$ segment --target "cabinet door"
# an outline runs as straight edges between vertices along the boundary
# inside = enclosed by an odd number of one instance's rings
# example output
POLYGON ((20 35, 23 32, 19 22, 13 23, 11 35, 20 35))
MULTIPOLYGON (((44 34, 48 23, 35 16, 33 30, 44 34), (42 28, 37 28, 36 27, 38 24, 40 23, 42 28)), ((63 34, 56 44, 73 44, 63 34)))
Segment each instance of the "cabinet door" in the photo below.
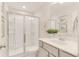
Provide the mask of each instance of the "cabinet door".
POLYGON ((60 50, 59 54, 61 58, 62 57, 75 57, 65 52, 60 50))
POLYGON ((43 47, 43 42, 41 41, 39 41, 39 46, 42 47, 43 47))
POLYGON ((39 48, 38 55, 38 57, 48 57, 48 52, 42 48, 39 48))
POLYGON ((54 47, 49 45, 50 44, 44 43, 43 44, 43 48, 45 48, 47 50, 52 54, 56 56, 58 56, 58 49, 54 47))
POLYGON ((55 57, 55 56, 49 53, 49 57, 55 57))

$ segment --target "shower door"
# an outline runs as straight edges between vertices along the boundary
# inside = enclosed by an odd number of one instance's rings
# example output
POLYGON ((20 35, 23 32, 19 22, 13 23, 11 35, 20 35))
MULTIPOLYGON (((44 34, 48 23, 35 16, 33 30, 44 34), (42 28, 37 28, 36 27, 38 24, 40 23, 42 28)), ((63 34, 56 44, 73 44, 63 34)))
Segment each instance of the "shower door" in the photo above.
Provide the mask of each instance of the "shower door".
POLYGON ((38 33, 39 31, 38 30, 39 30, 39 21, 37 17, 25 16, 25 34, 26 36, 25 37, 26 37, 26 40, 25 40, 26 51, 28 48, 29 50, 31 49, 32 47, 38 47, 38 33), (30 49, 29 49, 30 48, 30 49))
POLYGON ((38 32, 39 28, 38 29, 39 25, 38 21, 39 23, 39 21, 37 17, 26 16, 13 13, 10 13, 8 18, 9 20, 8 19, 9 27, 8 25, 9 30, 8 28, 9 33, 8 38, 8 55, 11 56, 19 56, 17 55, 21 56, 19 55, 23 56, 21 55, 26 56, 29 54, 30 51, 32 55, 32 51, 38 49, 38 34, 39 30, 38 32), (29 53, 26 53, 27 52, 29 53))
POLYGON ((29 16, 25 16, 25 23, 24 21, 25 25, 25 56, 36 56, 36 53, 38 53, 34 51, 37 51, 39 46, 38 43, 38 37, 39 35, 38 34, 39 30, 38 32, 39 28, 39 19, 36 17, 29 16))
POLYGON ((9 14, 9 22, 8 20, 9 24, 9 34, 8 47, 8 55, 11 56, 15 56, 16 55, 24 52, 24 42, 23 44, 24 40, 24 29, 23 24, 24 26, 23 22, 24 16, 16 14, 9 14))

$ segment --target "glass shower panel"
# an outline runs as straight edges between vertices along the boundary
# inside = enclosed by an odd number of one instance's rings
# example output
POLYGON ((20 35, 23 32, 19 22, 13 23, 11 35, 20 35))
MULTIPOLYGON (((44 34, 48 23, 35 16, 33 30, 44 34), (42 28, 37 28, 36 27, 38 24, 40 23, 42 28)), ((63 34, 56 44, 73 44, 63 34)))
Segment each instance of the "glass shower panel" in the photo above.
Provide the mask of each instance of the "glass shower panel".
POLYGON ((38 20, 39 22, 38 18, 34 17, 33 19, 32 17, 31 24, 31 34, 32 44, 33 46, 37 46, 38 48, 38 34, 39 30, 38 32, 39 28, 38 29, 39 25, 38 20))
POLYGON ((38 20, 39 22, 38 18, 29 16, 26 16, 25 19, 25 29, 26 41, 25 45, 26 47, 26 51, 31 50, 29 49, 34 49, 34 47, 38 47, 38 31, 39 27, 38 29, 39 25, 38 20))
POLYGON ((30 33, 31 29, 31 23, 29 19, 31 18, 27 16, 26 15, 24 22, 25 20, 25 45, 26 47, 30 47, 31 45, 31 31, 30 33))
POLYGON ((24 43, 24 39, 23 41, 24 37, 24 33, 23 35, 24 31, 23 26, 23 21, 24 17, 20 15, 13 14, 9 14, 9 56, 17 55, 18 54, 23 53, 24 50, 23 49, 24 45, 23 47, 24 43))

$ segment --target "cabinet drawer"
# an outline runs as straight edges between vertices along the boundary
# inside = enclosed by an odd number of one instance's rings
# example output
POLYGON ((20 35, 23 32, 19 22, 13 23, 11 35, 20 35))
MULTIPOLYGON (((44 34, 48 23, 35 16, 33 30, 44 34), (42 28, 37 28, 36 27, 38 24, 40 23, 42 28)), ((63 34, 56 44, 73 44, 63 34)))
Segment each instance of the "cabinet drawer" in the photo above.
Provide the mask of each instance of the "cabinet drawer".
POLYGON ((48 57, 48 52, 44 50, 44 49, 40 47, 38 53, 38 57, 48 57))
POLYGON ((75 57, 61 50, 59 52, 59 56, 62 57, 75 57))
POLYGON ((54 54, 52 55, 58 56, 58 49, 46 43, 43 43, 43 48, 44 48, 48 51, 50 52, 48 53, 54 54))
POLYGON ((39 45, 41 48, 43 44, 42 41, 39 41, 39 45))
POLYGON ((49 57, 56 57, 51 54, 49 54, 49 57))

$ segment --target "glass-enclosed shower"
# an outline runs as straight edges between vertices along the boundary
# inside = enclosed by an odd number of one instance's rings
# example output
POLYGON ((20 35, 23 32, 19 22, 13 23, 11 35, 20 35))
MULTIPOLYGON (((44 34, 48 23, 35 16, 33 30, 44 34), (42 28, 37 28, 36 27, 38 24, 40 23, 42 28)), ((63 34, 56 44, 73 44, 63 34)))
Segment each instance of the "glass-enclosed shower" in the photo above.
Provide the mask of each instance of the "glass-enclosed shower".
POLYGON ((7 15, 8 16, 7 19, 7 26, 8 24, 7 29, 8 34, 7 43, 7 52, 8 54, 6 55, 11 56, 36 56, 37 55, 38 47, 39 49, 38 45, 39 47, 38 43, 39 33, 39 18, 35 16, 23 15, 24 14, 14 13, 8 12, 7 15))

